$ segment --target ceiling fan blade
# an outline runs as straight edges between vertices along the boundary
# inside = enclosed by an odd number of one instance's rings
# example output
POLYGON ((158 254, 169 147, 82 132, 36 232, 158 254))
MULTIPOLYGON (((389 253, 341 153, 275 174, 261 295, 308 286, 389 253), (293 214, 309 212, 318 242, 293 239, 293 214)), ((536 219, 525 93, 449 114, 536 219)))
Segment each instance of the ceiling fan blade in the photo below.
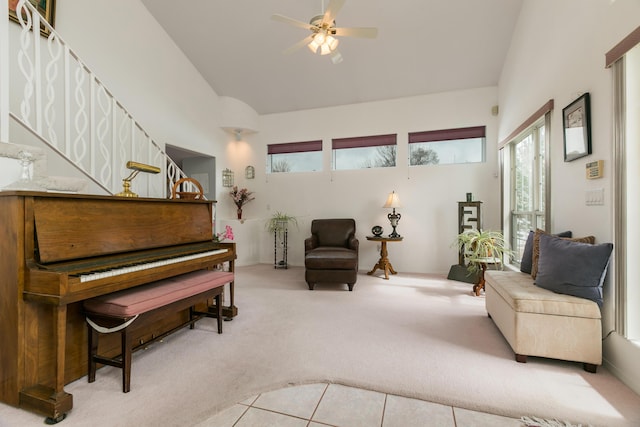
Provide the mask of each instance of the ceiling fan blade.
POLYGON ((307 45, 312 41, 315 34, 312 34, 307 37, 292 46, 288 48, 283 51, 283 54, 290 54, 295 51, 306 45, 307 45))
POLYGON ((271 17, 272 20, 285 23, 306 29, 311 30, 315 28, 313 25, 291 18, 278 14, 273 14, 271 17))
POLYGON ((335 28, 335 35, 340 36, 345 36, 365 38, 376 38, 378 33, 378 29, 373 27, 358 27, 354 28, 335 28))
POLYGON ((324 14, 322 21, 322 23, 326 23, 330 24, 334 21, 336 16, 345 3, 345 0, 330 0, 330 1, 324 14))

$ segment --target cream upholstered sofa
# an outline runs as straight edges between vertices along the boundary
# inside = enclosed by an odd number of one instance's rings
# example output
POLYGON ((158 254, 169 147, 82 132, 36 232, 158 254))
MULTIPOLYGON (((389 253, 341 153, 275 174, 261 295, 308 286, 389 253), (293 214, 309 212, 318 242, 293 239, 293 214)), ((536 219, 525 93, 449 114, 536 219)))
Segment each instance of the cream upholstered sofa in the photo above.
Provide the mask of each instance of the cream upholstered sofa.
POLYGON ((486 270, 485 275, 485 300, 487 312, 499 329, 515 353, 515 357, 518 362, 526 362, 528 356, 535 356, 582 362, 586 371, 595 373, 602 360, 602 337, 601 314, 598 304, 592 300, 558 293, 536 286, 530 274, 514 271, 498 271, 486 270))
POLYGON ((570 230, 553 236, 539 229, 529 233, 521 263, 521 271, 486 271, 485 276, 485 301, 487 311, 514 351, 518 362, 526 362, 527 356, 535 356, 582 362, 586 371, 595 373, 602 360, 602 326, 600 309, 603 303, 603 285, 613 246, 611 243, 596 244, 593 236, 572 238, 570 230))

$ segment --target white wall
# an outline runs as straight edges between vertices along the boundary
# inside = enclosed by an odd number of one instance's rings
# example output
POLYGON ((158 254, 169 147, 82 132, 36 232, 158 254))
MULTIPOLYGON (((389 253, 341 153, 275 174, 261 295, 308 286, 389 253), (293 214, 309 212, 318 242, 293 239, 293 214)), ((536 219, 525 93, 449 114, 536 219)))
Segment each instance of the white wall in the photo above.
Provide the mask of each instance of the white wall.
POLYGON ((220 128, 219 119, 221 115, 219 98, 198 72, 138 0, 112 0, 108 2, 77 0, 67 0, 56 4, 56 29, 121 102, 157 141, 216 156, 223 154, 220 148, 229 136, 220 128))
MULTIPOLYGON (((497 157, 495 149, 497 118, 491 115, 491 109, 497 102, 497 91, 495 87, 312 110, 261 116, 260 132, 252 137, 250 146, 237 146, 239 163, 234 167, 237 179, 248 163, 256 166, 256 180, 235 180, 240 184, 256 192, 256 200, 247 205, 245 212, 248 217, 266 219, 274 212, 281 211, 298 217, 299 230, 289 230, 289 265, 303 265, 303 241, 309 234, 311 220, 315 218, 352 217, 356 219, 358 236, 360 240, 360 270, 370 270, 379 258, 379 246, 365 239, 374 225, 381 225, 388 233, 392 231, 386 216, 391 210, 381 208, 388 194, 395 190, 404 206, 397 210, 402 216, 397 231, 405 237, 403 243, 392 243, 388 246, 391 262, 397 271, 447 274, 451 265, 457 263, 457 252, 451 245, 457 232, 457 201, 464 201, 466 192, 472 192, 475 198, 484 202, 485 228, 497 229, 499 225, 499 203, 497 157), (408 167, 407 132, 474 126, 487 126, 487 162, 480 164, 447 165, 408 167), (384 134, 398 133, 397 167, 331 172, 331 138, 384 134), (324 143, 324 163, 322 172, 265 174, 267 144, 322 139, 324 143), (242 161, 242 154, 251 160, 242 161)), ((264 232, 261 236, 260 262, 273 263, 273 239, 264 232)), ((231 218, 235 211, 227 211, 231 218)))
MULTIPOLYGON (((594 235, 598 242, 613 242, 612 167, 613 152, 612 141, 612 74, 605 66, 605 53, 640 24, 640 3, 636 0, 525 0, 499 84, 500 123, 498 140, 505 138, 549 99, 554 99, 555 104, 550 132, 551 142, 550 158, 551 162, 551 231, 570 229, 577 236, 594 235), (593 154, 569 163, 563 162, 562 109, 584 92, 589 92, 591 97, 592 138, 593 154), (586 180, 585 175, 585 163, 604 159, 604 179, 586 180), (585 191, 597 188, 604 188, 605 200, 603 206, 585 206, 585 191)), ((640 374, 631 361, 640 357, 640 348, 614 334, 604 342, 605 361, 619 377, 640 393, 640 374)), ((613 329, 613 287, 610 280, 605 286, 604 329, 605 334, 613 329)))

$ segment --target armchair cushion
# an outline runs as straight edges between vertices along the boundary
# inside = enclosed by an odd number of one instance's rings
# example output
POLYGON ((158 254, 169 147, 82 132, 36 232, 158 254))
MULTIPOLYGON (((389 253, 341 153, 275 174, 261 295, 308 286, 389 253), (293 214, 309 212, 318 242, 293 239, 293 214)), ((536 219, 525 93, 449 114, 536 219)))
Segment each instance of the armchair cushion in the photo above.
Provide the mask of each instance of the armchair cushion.
POLYGON ((305 259, 305 264, 307 268, 314 269, 327 269, 350 270, 358 269, 358 260, 357 253, 353 250, 347 248, 331 247, 319 247, 308 253, 305 259))

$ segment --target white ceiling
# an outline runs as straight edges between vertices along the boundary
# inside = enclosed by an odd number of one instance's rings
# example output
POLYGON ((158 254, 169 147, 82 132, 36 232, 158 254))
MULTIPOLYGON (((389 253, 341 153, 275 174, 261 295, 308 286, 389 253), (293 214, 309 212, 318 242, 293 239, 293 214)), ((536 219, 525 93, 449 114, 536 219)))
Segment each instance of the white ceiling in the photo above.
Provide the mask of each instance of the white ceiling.
POLYGON ((348 104, 497 85, 502 67, 523 0, 347 0, 335 19, 338 27, 378 27, 377 39, 342 37, 338 49, 345 59, 335 66, 328 56, 314 55, 305 47, 287 56, 281 52, 309 35, 310 31, 271 20, 271 15, 277 13, 305 22, 315 15, 321 14, 330 0, 194 0, 178 2, 173 0, 141 0, 145 6, 201 73, 218 95, 236 98, 248 104, 260 114, 265 114, 348 104))

